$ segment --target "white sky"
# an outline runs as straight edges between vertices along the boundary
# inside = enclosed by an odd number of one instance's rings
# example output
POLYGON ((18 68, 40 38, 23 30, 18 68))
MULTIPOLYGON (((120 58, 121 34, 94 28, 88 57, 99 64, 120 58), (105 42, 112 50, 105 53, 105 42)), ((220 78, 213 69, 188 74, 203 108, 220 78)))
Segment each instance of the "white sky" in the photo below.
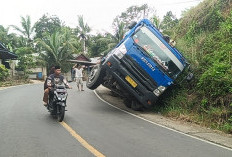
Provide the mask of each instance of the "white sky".
POLYGON ((114 18, 119 15, 132 5, 138 5, 147 4, 151 7, 154 7, 157 15, 161 18, 165 15, 167 11, 172 11, 175 16, 180 17, 182 11, 188 8, 195 6, 204 0, 3 0, 0 4, 1 9, 0 12, 0 25, 6 27, 10 25, 15 25, 20 26, 20 16, 26 17, 26 15, 29 15, 33 24, 46 13, 50 15, 56 15, 69 26, 73 28, 77 26, 78 22, 77 15, 83 15, 84 19, 92 29, 94 33, 95 32, 110 31, 112 24, 114 18))

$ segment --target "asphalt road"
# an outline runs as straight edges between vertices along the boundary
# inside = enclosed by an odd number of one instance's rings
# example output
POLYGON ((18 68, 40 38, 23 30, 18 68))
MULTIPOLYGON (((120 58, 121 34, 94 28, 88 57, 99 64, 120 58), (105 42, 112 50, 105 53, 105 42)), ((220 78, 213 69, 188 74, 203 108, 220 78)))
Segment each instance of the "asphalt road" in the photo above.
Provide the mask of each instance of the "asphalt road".
POLYGON ((68 90, 67 110, 64 121, 73 131, 68 131, 63 125, 51 117, 44 106, 42 105, 43 85, 41 84, 21 86, 0 90, 0 157, 89 157, 94 156, 93 149, 105 156, 114 157, 232 157, 232 150, 193 138, 156 125, 135 117, 112 107, 103 102, 97 98, 93 91, 87 89, 83 92, 77 90, 74 83, 71 83, 74 89, 68 90), (83 139, 78 141, 75 135, 83 139), (83 140, 88 144, 86 146, 83 140))

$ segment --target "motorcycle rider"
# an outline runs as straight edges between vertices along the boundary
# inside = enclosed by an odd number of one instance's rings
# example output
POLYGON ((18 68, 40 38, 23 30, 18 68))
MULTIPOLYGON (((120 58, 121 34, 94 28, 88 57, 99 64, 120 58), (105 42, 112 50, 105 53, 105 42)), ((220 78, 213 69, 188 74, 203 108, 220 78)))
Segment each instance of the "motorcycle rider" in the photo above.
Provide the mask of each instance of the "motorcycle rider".
MULTIPOLYGON (((51 68, 48 76, 51 76, 49 75, 54 74, 55 68, 53 65, 51 68)), ((47 82, 48 77, 47 77, 44 83, 44 91, 47 87, 48 89, 47 82)))
POLYGON ((71 89, 73 87, 69 86, 69 85, 67 81, 64 77, 65 76, 61 75, 61 70, 60 66, 55 66, 54 69, 54 73, 50 75, 47 79, 47 87, 44 91, 43 101, 44 103, 45 108, 48 104, 48 99, 50 90, 51 92, 52 86, 53 85, 58 83, 62 83, 62 82, 71 89))

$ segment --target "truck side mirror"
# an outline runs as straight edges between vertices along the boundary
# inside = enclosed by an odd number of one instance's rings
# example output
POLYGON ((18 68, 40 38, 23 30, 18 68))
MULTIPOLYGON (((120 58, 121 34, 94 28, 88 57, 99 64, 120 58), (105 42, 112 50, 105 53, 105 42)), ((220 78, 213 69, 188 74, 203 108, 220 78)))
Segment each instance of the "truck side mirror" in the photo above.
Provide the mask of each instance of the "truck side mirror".
POLYGON ((130 29, 131 29, 138 23, 134 21, 133 22, 132 21, 128 27, 130 29))
POLYGON ((164 35, 163 37, 165 41, 169 43, 170 41, 170 37, 168 35, 164 35))
POLYGON ((194 74, 190 72, 186 77, 187 82, 189 82, 193 79, 194 75, 194 74))

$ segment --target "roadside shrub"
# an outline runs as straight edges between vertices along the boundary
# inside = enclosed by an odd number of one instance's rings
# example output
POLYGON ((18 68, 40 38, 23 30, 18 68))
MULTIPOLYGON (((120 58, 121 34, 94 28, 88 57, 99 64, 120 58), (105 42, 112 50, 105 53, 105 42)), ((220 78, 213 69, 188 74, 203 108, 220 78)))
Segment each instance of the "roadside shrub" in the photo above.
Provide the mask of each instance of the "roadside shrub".
POLYGON ((198 87, 203 93, 209 97, 214 97, 223 96, 231 92, 232 84, 232 77, 231 66, 225 63, 214 63, 211 67, 202 74, 198 83, 198 87))
POLYGON ((232 123, 225 123, 222 127, 221 129, 228 133, 232 133, 232 123))
POLYGON ((0 81, 2 81, 6 79, 9 75, 9 73, 8 69, 6 69, 4 65, 0 64, 0 81))

